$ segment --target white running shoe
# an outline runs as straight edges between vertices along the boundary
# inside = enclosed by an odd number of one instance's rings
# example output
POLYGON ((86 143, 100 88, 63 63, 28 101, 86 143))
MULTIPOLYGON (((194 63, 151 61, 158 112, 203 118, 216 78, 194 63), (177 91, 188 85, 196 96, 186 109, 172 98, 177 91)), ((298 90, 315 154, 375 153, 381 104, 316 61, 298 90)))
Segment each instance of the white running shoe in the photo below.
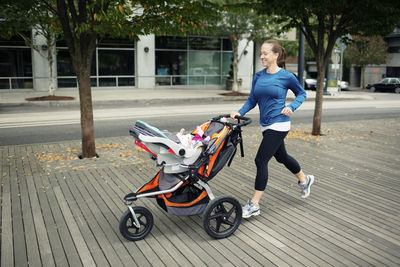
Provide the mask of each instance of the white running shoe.
POLYGON ((260 210, 259 206, 255 206, 254 203, 249 200, 248 200, 245 206, 242 207, 242 218, 248 218, 252 216, 256 216, 260 214, 260 210))
POLYGON ((306 175, 306 183, 302 184, 299 181, 298 184, 301 188, 301 196, 302 198, 306 198, 310 195, 311 191, 311 185, 313 184, 314 180, 314 176, 312 175, 306 175))

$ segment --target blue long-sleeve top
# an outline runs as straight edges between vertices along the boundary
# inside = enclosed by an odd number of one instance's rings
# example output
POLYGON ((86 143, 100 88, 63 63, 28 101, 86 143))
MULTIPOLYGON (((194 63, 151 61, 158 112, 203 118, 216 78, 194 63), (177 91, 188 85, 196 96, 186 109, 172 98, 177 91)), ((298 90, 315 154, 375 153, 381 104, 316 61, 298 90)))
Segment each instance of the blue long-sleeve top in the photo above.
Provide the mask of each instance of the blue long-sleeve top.
POLYGON ((266 68, 254 74, 251 91, 247 100, 240 110, 238 112, 243 116, 258 104, 260 112, 260 122, 261 126, 268 126, 274 123, 290 121, 290 117, 280 113, 285 106, 287 91, 290 89, 295 94, 295 98, 287 107, 294 111, 303 103, 306 98, 306 92, 293 74, 281 68, 278 72, 271 74, 266 72, 266 68))

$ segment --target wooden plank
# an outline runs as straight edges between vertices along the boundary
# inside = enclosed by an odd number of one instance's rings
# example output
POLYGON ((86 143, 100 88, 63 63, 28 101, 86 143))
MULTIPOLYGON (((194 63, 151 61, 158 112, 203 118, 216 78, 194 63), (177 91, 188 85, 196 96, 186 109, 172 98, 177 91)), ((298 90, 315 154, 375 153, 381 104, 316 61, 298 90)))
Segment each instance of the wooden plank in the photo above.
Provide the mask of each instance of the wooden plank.
POLYGON ((10 150, 10 155, 9 159, 10 167, 9 171, 11 188, 10 194, 12 206, 12 221, 13 241, 14 247, 17 247, 19 249, 14 249, 14 264, 17 266, 21 266, 27 264, 27 258, 24 232, 22 215, 21 202, 21 194, 19 190, 19 186, 20 180, 22 176, 17 172, 21 172, 23 168, 22 168, 20 160, 17 160, 22 156, 19 152, 19 147, 11 147, 10 150))
POLYGON ((81 172, 78 172, 73 183, 70 179, 66 180, 73 195, 76 202, 78 203, 81 210, 85 217, 85 220, 96 239, 111 266, 121 266, 128 263, 120 260, 130 259, 130 257, 126 250, 117 240, 112 234, 113 229, 109 226, 103 216, 101 216, 101 212, 97 205, 98 204, 85 189, 85 185, 79 181, 81 172))
MULTIPOLYGON (((57 199, 53 190, 47 190, 47 194, 49 203, 51 203, 50 207, 54 220, 56 229, 60 237, 65 254, 65 260, 57 262, 58 265, 77 266, 82 266, 82 263, 69 231, 63 215, 60 208, 57 204, 57 199)), ((57 181, 56 183, 56 179, 52 174, 50 177, 46 175, 43 179, 46 179, 46 183, 50 183, 52 188, 58 186, 57 181)))
MULTIPOLYGON (((14 266, 14 256, 12 226, 12 214, 11 197, 9 192, 3 192, 3 198, 2 217, 2 221, 1 250, 1 266, 14 266)), ((4 189, 7 187, 3 187, 4 189)))
MULTIPOLYGON (((110 189, 107 185, 107 182, 102 179, 96 169, 87 172, 87 179, 91 182, 91 186, 97 191, 100 199, 96 199, 96 203, 99 203, 99 205, 109 209, 110 212, 106 212, 105 215, 108 222, 116 228, 119 224, 119 218, 122 214, 121 205, 116 205, 115 203, 116 197, 110 197, 107 191, 110 189), (104 185, 106 189, 105 189, 100 185, 104 185)), ((126 262, 132 264, 136 264, 140 266, 150 266, 150 262, 149 262, 141 251, 138 245, 134 242, 128 243, 118 232, 116 234, 121 243, 128 251, 131 257, 132 258, 126 262)), ((115 232, 120 230, 114 229, 115 232)))
MULTIPOLYGON (((63 193, 63 197, 67 203, 64 203, 64 209, 68 208, 68 212, 69 213, 65 214, 63 208, 60 207, 73 240, 74 240, 75 246, 80 256, 81 260, 84 266, 85 264, 84 260, 90 262, 94 260, 97 266, 109 266, 110 264, 106 258, 94 235, 91 231, 79 206, 80 203, 77 202, 65 181, 66 180, 71 180, 75 179, 68 173, 63 173, 66 179, 58 179, 59 186, 55 186, 54 188, 58 188, 63 193), (90 252, 88 255, 86 249, 82 255, 79 250, 81 246, 86 247, 90 252), (72 232, 70 226, 74 227, 72 232)), ((57 191, 54 191, 58 201, 57 191)))
POLYGON ((33 219, 35 227, 38 245, 41 257, 42 264, 48 266, 53 266, 55 265, 49 240, 47 235, 46 226, 43 219, 42 212, 38 198, 36 189, 34 183, 35 178, 38 179, 37 175, 33 176, 27 174, 27 184, 29 195, 32 211, 33 219))
MULTIPOLYGON (((113 197, 108 196, 106 191, 102 188, 101 183, 105 186, 109 185, 103 181, 100 177, 94 177, 95 173, 91 171, 85 171, 84 174, 79 176, 81 178, 81 182, 85 184, 88 191, 93 198, 95 203, 103 208, 97 212, 102 213, 109 225, 107 231, 112 234, 109 238, 114 239, 113 243, 117 243, 119 240, 119 245, 123 246, 124 238, 120 235, 118 227, 119 223, 119 216, 122 214, 121 205, 118 206, 114 204, 114 200, 116 199, 116 195, 114 193, 113 197), (85 179, 86 183, 83 182, 85 179)), ((128 249, 129 254, 123 256, 122 260, 127 264, 131 265, 133 260, 136 264, 141 265, 147 263, 145 258, 143 254, 137 255, 139 248, 134 249, 130 249, 131 246, 124 247, 118 248, 119 250, 123 249, 124 250, 128 249), (142 263, 137 259, 140 258, 143 262, 142 263)), ((158 247, 158 243, 153 243, 150 247, 158 247)), ((164 250, 160 247, 159 249, 164 250)))
POLYGON ((41 264, 40 254, 39 250, 34 222, 30 200, 30 194, 34 194, 37 192, 29 192, 27 184, 27 176, 32 174, 28 158, 32 156, 25 150, 26 155, 24 156, 26 160, 24 160, 24 173, 20 174, 22 178, 20 184, 21 200, 23 219, 24 231, 26 243, 27 255, 29 265, 36 266, 40 266, 41 264))
POLYGON ((54 187, 54 191, 59 205, 64 215, 69 229, 71 233, 73 239, 77 247, 77 250, 84 266, 96 266, 96 265, 81 233, 80 233, 78 225, 77 225, 69 208, 62 192, 59 187, 54 187))

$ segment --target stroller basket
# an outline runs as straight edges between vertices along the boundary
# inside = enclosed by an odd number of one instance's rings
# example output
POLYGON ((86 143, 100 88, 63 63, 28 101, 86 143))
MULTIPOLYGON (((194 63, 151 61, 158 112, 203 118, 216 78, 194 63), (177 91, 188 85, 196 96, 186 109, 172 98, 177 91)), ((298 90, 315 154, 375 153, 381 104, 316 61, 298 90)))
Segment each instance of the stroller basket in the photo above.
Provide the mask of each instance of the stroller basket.
POLYGON ((172 194, 163 194, 157 198, 157 202, 162 209, 171 214, 185 216, 202 214, 206 207, 209 201, 209 197, 205 189, 201 190, 195 186, 188 184, 186 184, 172 194))

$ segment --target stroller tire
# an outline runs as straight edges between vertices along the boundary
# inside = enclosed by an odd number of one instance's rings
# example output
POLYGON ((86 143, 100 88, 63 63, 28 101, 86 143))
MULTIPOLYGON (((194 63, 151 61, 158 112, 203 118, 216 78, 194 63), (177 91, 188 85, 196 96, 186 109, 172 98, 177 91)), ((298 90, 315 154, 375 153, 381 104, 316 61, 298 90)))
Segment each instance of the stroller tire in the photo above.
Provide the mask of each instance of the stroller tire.
POLYGON ((218 239, 225 238, 229 236, 235 232, 239 226, 241 222, 242 214, 242 208, 239 202, 234 198, 230 196, 223 195, 216 198, 211 201, 206 208, 203 214, 203 225, 206 232, 212 237, 218 239))
POLYGON ((152 228, 154 223, 153 216, 148 209, 144 207, 136 206, 137 207, 132 207, 140 224, 139 228, 135 226, 134 222, 135 222, 132 214, 129 209, 121 216, 119 228, 121 235, 128 240, 133 241, 137 241, 142 239, 146 237, 150 232, 152 228))

